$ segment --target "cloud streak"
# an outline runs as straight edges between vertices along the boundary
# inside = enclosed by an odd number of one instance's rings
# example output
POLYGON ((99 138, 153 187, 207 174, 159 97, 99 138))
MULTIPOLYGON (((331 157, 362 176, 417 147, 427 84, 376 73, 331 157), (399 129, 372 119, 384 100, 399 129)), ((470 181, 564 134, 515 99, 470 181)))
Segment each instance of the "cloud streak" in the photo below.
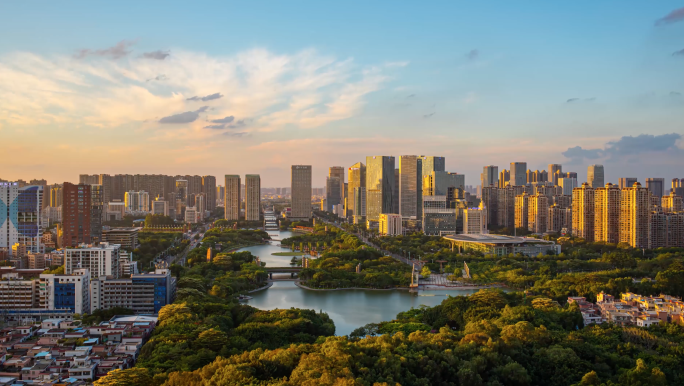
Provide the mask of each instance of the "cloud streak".
POLYGON ((104 49, 99 50, 83 49, 79 50, 74 56, 79 59, 83 59, 89 56, 96 56, 108 58, 114 60, 119 59, 127 55, 133 51, 129 49, 136 43, 136 41, 122 40, 115 45, 111 47, 104 49))
POLYGON ((684 7, 680 8, 672 11, 667 15, 655 21, 655 26, 661 26, 679 22, 684 20, 684 7))
POLYGON ((202 97, 201 97, 196 96, 185 99, 188 101, 205 101, 203 102, 219 99, 223 97, 224 96, 219 93, 216 93, 202 97))
POLYGON ((148 59, 161 60, 165 60, 169 55, 170 57, 170 53, 167 51, 155 50, 157 51, 146 52, 142 54, 142 57, 148 59))
POLYGON ((684 49, 677 51, 672 54, 672 56, 684 56, 684 49))
POLYGON ((473 49, 466 54, 466 58, 471 61, 476 60, 479 56, 479 50, 475 49, 473 49))
POLYGON ((161 118, 158 123, 165 124, 184 124, 191 123, 198 119, 200 113, 205 112, 208 108, 208 106, 204 106, 199 109, 195 111, 189 111, 161 118))

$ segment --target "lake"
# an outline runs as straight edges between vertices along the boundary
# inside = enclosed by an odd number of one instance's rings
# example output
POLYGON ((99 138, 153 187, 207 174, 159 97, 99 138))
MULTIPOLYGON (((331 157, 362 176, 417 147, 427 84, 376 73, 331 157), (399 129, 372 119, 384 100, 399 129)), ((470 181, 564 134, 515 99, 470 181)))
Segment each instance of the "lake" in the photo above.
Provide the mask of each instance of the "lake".
MULTIPOLYGON (((249 294, 254 298, 246 303, 258 309, 268 310, 288 308, 292 307, 326 312, 335 321, 336 335, 347 335, 356 328, 366 324, 392 320, 399 313, 421 305, 432 306, 438 305, 450 295, 454 296, 472 294, 477 290, 433 290, 410 293, 406 290, 391 290, 387 291, 365 290, 315 291, 301 289, 295 285, 293 281, 275 281, 270 289, 249 294)), ((291 257, 284 257, 272 256, 270 253, 288 251, 274 245, 260 245, 241 249, 248 251, 257 256, 269 266, 281 267, 289 265, 291 257)), ((291 236, 293 232, 285 231, 269 231, 272 238, 281 240, 291 236)), ((275 244, 280 242, 271 242, 275 244)))

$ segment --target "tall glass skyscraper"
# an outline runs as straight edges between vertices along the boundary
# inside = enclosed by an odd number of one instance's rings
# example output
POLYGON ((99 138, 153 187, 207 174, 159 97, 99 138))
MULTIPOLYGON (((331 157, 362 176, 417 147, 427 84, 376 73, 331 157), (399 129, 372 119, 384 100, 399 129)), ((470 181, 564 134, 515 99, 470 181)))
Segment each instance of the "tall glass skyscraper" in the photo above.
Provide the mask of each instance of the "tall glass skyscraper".
POLYGON ((26 246, 27 251, 38 253, 42 252, 40 243, 42 234, 42 227, 40 214, 43 196, 43 186, 39 185, 31 185, 19 188, 17 182, 0 182, 0 248, 8 248, 10 255, 12 252, 12 246, 16 244, 22 244, 26 246))
MULTIPOLYGON (((357 195, 355 191, 358 187, 365 191, 366 183, 366 166, 360 162, 351 166, 348 171, 348 187, 346 213, 346 217, 349 217, 353 215, 360 216, 364 216, 365 212, 357 212, 357 204, 356 206, 357 195)), ((358 205, 361 205, 360 201, 358 205)))
POLYGON ((399 187, 398 191, 399 203, 399 214, 404 218, 418 219, 421 215, 422 197, 422 160, 419 156, 411 155, 399 156, 399 187))
POLYGON ((421 180, 423 175, 428 175, 434 171, 446 171, 445 164, 445 157, 433 156, 420 156, 421 160, 422 168, 421 180))
POLYGON ((395 158, 392 156, 366 156, 366 218, 370 221, 379 221, 379 217, 381 213, 391 213, 394 205, 392 192, 395 184, 395 158))

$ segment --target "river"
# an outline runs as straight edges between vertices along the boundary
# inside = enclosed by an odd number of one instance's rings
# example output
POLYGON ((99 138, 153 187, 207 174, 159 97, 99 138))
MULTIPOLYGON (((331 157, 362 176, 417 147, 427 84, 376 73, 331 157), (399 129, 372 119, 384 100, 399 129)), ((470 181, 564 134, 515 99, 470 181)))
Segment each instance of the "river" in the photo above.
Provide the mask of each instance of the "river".
MULTIPOLYGON (((417 293, 410 293, 406 290, 391 290, 387 291, 365 290, 315 291, 301 289, 295 285, 293 281, 275 281, 271 288, 250 294, 254 298, 247 303, 259 309, 267 310, 288 308, 292 307, 326 312, 334 321, 337 335, 347 335, 356 328, 371 323, 393 320, 398 313, 423 305, 432 306, 438 305, 449 295, 454 296, 472 294, 476 290, 439 290, 421 291, 417 293)), ((289 265, 291 257, 272 256, 271 253, 280 252, 288 250, 275 246, 278 242, 271 242, 271 245, 261 245, 244 248, 240 251, 248 251, 257 256, 269 266, 283 267, 289 265)), ((291 236, 293 232, 285 231, 268 231, 272 238, 280 240, 291 236)))

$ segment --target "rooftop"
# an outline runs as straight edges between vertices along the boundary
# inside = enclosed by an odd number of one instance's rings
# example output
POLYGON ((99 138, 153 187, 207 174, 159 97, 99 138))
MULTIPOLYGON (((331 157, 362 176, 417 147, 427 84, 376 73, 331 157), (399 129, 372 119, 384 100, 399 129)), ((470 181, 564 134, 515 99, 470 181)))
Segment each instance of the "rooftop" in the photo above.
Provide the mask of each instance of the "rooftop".
POLYGON ((476 243, 493 244, 522 244, 526 243, 533 244, 541 243, 546 244, 554 244, 554 242, 540 239, 523 237, 518 237, 501 235, 491 234, 459 234, 457 235, 450 235, 442 236, 446 239, 455 241, 476 243))

